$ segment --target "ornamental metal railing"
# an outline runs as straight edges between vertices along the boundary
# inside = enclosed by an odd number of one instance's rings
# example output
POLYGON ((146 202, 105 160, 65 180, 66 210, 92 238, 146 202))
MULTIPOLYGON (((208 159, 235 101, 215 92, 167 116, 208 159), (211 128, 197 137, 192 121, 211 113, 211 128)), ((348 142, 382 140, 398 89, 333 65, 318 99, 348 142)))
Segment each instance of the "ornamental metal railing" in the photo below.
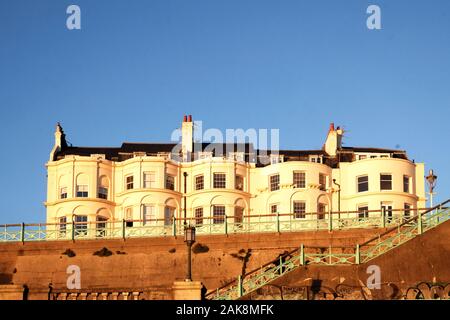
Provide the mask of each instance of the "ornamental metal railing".
POLYGON ((0 225, 0 242, 23 242, 36 241, 79 240, 156 237, 183 236, 185 224, 195 225, 197 235, 213 235, 275 232, 280 233, 319 230, 340 230, 362 228, 386 228, 400 225, 415 215, 427 210, 425 209, 415 209, 403 210, 393 209, 388 211, 383 210, 332 212, 319 212, 257 215, 249 215, 237 217, 233 216, 219 216, 195 218, 183 218, 140 220, 96 221, 50 223, 20 224, 10 224, 0 225))
POLYGON ((206 296, 207 299, 224 300, 230 300, 237 299, 254 291, 281 277, 287 273, 299 267, 311 264, 330 266, 337 265, 353 265, 367 262, 397 247, 419 235, 437 226, 450 219, 450 208, 444 206, 450 202, 450 200, 448 200, 409 219, 365 242, 354 247, 318 247, 301 245, 300 248, 282 255, 278 258, 258 268, 238 277, 234 280, 213 291, 209 292, 206 296))

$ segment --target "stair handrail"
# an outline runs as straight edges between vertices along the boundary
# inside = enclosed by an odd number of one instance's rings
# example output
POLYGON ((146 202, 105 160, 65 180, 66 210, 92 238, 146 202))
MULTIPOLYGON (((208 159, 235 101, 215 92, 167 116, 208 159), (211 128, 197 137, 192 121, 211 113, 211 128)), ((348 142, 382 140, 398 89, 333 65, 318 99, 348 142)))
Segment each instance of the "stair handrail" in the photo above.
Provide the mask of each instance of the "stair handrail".
POLYGON ((390 233, 395 230, 397 230, 404 225, 408 224, 412 221, 418 220, 419 217, 422 218, 422 216, 437 209, 442 209, 444 205, 450 202, 450 199, 449 199, 445 201, 431 208, 430 208, 423 212, 418 214, 415 216, 409 219, 401 224, 391 228, 384 232, 371 239, 368 240, 360 245, 360 247, 365 246, 371 242, 378 240, 385 235, 390 233))

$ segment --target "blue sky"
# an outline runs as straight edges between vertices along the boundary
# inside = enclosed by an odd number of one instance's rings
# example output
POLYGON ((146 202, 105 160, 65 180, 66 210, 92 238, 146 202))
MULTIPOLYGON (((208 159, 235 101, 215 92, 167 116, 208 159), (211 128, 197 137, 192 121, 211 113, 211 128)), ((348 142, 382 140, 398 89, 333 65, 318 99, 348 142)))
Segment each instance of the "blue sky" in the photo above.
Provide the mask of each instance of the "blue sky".
POLYGON ((84 146, 118 146, 124 141, 148 142, 169 141, 172 130, 178 127, 184 114, 192 114, 195 120, 202 120, 205 128, 280 128, 281 148, 309 149, 322 147, 329 123, 333 121, 348 130, 344 141, 346 146, 368 146, 406 149, 410 157, 434 169, 438 176, 437 197, 440 201, 450 196, 449 147, 450 125, 450 2, 446 0, 425 1, 337 0, 324 1, 200 0, 105 1, 101 0, 42 1, 2 0, 0 4, 0 191, 2 203, 0 223, 45 221, 46 175, 45 165, 52 147, 55 122, 61 121, 70 143, 84 146), (82 29, 70 31, 66 28, 66 9, 72 3, 81 7, 82 29), (382 30, 368 30, 366 9, 371 4, 380 5, 382 15, 382 30))

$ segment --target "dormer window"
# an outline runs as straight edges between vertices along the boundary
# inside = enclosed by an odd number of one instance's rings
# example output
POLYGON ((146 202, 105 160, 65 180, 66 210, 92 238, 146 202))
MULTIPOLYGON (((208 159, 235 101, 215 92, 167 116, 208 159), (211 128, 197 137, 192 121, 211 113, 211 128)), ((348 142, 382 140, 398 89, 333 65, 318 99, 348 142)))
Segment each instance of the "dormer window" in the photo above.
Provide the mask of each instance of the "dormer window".
POLYGON ((281 155, 275 154, 277 155, 270 155, 270 162, 271 164, 275 164, 282 163, 284 161, 284 157, 285 156, 281 155))
POLYGON ((236 161, 239 162, 244 162, 244 152, 237 152, 233 153, 230 153, 230 157, 231 159, 236 161))
POLYGON ((212 152, 199 152, 198 154, 198 158, 199 160, 210 159, 212 158, 212 152))
POLYGON ((313 155, 315 156, 310 156, 309 158, 310 162, 317 163, 322 163, 321 156, 319 156, 313 155))

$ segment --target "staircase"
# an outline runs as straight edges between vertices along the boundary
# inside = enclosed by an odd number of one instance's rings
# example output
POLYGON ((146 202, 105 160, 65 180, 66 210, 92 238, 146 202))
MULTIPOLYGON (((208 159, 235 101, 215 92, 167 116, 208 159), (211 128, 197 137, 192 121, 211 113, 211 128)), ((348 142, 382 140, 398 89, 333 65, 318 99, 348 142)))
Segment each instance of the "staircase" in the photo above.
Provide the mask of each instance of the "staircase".
POLYGON ((390 229, 376 237, 354 247, 329 247, 327 248, 310 246, 306 247, 303 244, 297 249, 280 256, 280 257, 267 263, 258 269, 253 270, 215 290, 207 293, 206 299, 219 300, 233 300, 238 299, 268 284, 293 270, 302 266, 314 264, 330 266, 337 265, 352 265, 365 263, 379 256, 432 229, 450 219, 450 207, 445 207, 450 201, 450 199, 414 217, 395 227, 390 229))

